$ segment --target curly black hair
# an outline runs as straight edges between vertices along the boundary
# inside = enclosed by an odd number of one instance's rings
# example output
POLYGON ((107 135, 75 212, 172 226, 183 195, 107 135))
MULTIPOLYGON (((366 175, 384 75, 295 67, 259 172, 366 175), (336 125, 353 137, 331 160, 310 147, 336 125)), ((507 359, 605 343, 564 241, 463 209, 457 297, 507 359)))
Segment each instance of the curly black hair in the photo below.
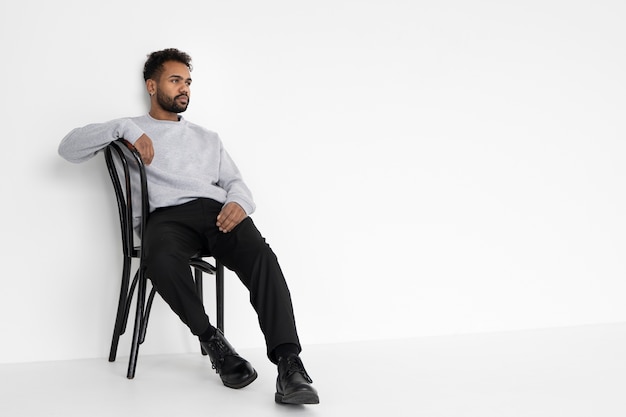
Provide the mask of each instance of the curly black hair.
POLYGON ((148 58, 145 64, 143 73, 145 82, 146 80, 159 78, 163 69, 163 63, 170 61, 174 61, 182 63, 188 67, 190 71, 192 70, 191 57, 186 53, 174 48, 169 48, 159 51, 153 52, 147 56, 148 58))

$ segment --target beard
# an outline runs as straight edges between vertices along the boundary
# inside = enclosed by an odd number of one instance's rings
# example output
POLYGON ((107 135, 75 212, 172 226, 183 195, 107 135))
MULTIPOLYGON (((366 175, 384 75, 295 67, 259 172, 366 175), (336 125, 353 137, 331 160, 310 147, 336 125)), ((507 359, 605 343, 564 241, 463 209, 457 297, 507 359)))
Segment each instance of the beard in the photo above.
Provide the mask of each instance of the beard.
POLYGON ((189 98, 187 95, 187 103, 183 104, 178 104, 177 100, 181 95, 175 97, 171 97, 167 96, 163 93, 161 91, 157 91, 157 101, 160 106, 165 110, 169 112, 176 113, 180 113, 184 112, 187 108, 189 103, 189 98))

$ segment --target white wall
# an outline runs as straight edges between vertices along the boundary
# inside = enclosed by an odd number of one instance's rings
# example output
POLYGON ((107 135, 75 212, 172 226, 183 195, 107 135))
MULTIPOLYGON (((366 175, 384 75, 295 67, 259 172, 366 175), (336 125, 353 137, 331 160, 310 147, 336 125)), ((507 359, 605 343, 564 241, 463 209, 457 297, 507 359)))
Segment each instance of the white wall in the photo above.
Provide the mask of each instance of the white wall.
MULTIPOLYGON (((26 0, 1 3, 0 12, 3 149, 0 166, 3 207, 1 222, 0 363, 106 356, 113 322, 121 264, 116 211, 102 156, 78 166, 67 163, 55 154, 59 141, 72 127, 146 112, 141 72, 146 53, 173 45, 192 54, 195 64, 192 103, 185 117, 219 132, 254 192, 259 207, 254 219, 278 254, 292 290, 302 341, 306 344, 626 321, 626 204, 625 187, 626 5, 619 0, 494 2, 453 0, 432 2, 390 0, 242 1, 118 1, 99 2, 26 0)), ((242 285, 228 274, 226 332, 237 347, 262 346, 262 339, 242 285)), ((143 353, 181 352, 196 349, 195 341, 162 302, 157 302, 143 353)), ((119 349, 127 355, 128 335, 119 349)))

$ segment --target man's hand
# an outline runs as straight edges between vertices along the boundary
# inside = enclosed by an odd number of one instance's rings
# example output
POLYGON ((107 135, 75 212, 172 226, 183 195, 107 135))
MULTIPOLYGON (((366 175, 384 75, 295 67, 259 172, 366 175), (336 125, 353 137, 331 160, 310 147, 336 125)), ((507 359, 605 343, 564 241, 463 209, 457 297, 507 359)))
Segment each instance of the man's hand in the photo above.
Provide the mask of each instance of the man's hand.
POLYGON ((217 225, 220 231, 224 233, 227 233, 231 231, 243 220, 247 217, 245 210, 238 204, 234 202, 230 202, 223 207, 220 213, 217 217, 217 225))
POLYGON ((154 150, 152 140, 144 133, 140 138, 135 141, 134 145, 141 157, 145 165, 150 165, 153 159, 154 155, 154 150))

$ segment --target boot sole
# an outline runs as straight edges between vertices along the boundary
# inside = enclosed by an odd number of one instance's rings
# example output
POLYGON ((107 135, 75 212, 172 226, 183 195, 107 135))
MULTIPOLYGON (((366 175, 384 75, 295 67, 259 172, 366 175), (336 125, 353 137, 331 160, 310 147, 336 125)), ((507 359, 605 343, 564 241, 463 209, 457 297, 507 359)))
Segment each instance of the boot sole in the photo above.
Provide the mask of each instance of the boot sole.
POLYGON ((275 402, 281 404, 293 404, 297 405, 310 404, 319 404, 319 398, 317 394, 309 392, 304 391, 300 391, 288 395, 284 395, 277 392, 275 394, 275 402))
POLYGON ((253 372, 255 373, 251 375, 251 377, 244 381, 238 384, 231 384, 226 382, 222 380, 223 384, 227 387, 234 389, 238 389, 243 388, 247 386, 253 382, 255 380, 256 380, 258 375, 256 371, 253 372))

